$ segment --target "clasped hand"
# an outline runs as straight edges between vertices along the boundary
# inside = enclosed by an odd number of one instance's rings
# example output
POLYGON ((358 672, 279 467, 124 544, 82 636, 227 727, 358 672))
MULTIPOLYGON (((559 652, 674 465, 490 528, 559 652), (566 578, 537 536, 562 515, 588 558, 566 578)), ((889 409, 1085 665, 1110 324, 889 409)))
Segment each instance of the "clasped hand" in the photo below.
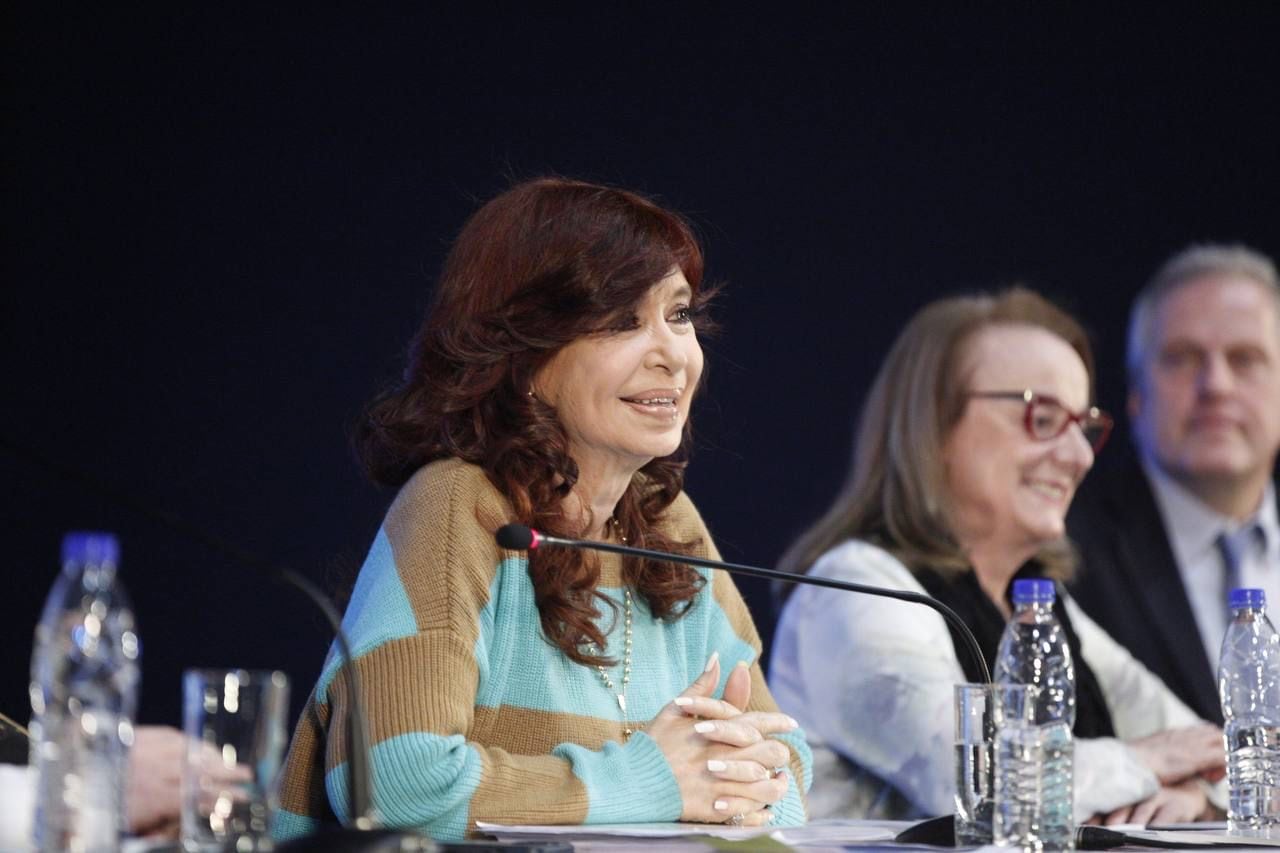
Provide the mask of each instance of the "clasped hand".
POLYGON ((1151 770, 1161 784, 1161 788, 1149 798, 1098 817, 1098 821, 1110 825, 1129 823, 1175 823, 1209 819, 1215 816, 1215 811, 1199 781, 1215 782, 1225 775, 1225 759, 1221 730, 1207 722, 1190 726, 1167 730, 1126 742, 1140 761, 1151 770))
MULTIPOLYGON (((181 731, 166 726, 140 726, 135 729, 135 740, 130 751, 128 781, 126 789, 126 809, 129 829, 133 834, 152 839, 177 839, 180 826, 182 776, 189 749, 188 740, 181 731)), ((241 765, 227 767, 220 752, 206 744, 200 744, 200 761, 203 773, 211 784, 228 786, 242 784, 251 778, 250 768, 241 765)))
POLYGON ((723 699, 711 698, 720 677, 719 655, 713 655, 704 672, 685 691, 657 715, 646 730, 664 754, 676 778, 682 799, 682 821, 729 822, 745 826, 760 826, 772 820, 771 806, 785 796, 788 786, 789 747, 768 735, 790 731, 796 728, 797 722, 784 714, 772 712, 745 712, 751 691, 750 674, 744 663, 736 666, 726 682, 723 699))

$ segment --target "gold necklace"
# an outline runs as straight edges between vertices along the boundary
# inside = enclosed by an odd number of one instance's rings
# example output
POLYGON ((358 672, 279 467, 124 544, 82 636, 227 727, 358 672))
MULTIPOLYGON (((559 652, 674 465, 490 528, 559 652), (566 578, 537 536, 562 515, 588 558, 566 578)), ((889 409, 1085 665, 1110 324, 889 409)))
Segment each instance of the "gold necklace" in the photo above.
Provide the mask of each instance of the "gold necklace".
POLYGON ((628 539, 621 529, 621 524, 616 515, 615 516, 611 516, 607 523, 612 527, 614 534, 622 544, 626 545, 628 543, 628 539))
MULTIPOLYGON (((633 732, 628 719, 626 695, 631 675, 632 653, 632 597, 629 589, 624 589, 624 644, 623 669, 620 692, 616 687, 613 680, 603 666, 597 664, 595 668, 606 689, 614 696, 620 710, 624 735, 627 739, 633 732)), ((585 646, 587 652, 594 656, 598 654, 595 644, 588 641, 585 646)))

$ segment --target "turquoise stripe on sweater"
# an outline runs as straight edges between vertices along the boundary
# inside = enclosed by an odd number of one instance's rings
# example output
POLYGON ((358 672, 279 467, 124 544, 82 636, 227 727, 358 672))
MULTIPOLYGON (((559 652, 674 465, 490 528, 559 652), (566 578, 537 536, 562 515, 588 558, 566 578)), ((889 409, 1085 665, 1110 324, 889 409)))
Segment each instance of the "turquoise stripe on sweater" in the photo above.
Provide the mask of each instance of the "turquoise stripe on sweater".
POLYGON ((318 830, 321 822, 313 818, 297 814, 282 808, 277 810, 275 817, 272 821, 270 833, 272 838, 277 841, 282 841, 307 835, 318 830))
MULTIPOLYGON (((357 658, 393 640, 414 635, 418 629, 416 618, 397 569, 391 544, 384 529, 380 528, 369 551, 343 618, 343 629, 352 648, 352 654, 357 658)), ((331 647, 317 684, 317 699, 322 702, 327 701, 327 688, 341 665, 336 643, 331 647)))
POLYGON ((659 747, 646 733, 636 732, 624 746, 614 742, 606 743, 601 752, 590 751, 577 744, 565 744, 556 748, 552 753, 570 761, 576 776, 583 782, 588 794, 589 808, 585 824, 678 821, 682 811, 682 802, 677 781, 659 747))
MULTIPOLYGON (((442 840, 460 840, 465 836, 470 800, 481 780, 482 760, 477 750, 460 735, 442 736, 423 733, 412 733, 394 737, 374 746, 371 750, 375 808, 382 814, 395 816, 394 825, 423 828, 432 838, 442 840)), ((327 772, 325 782, 331 808, 344 824, 348 823, 350 808, 346 762, 327 772)))
POLYGON ((812 770, 813 760, 811 751, 802 733, 797 731, 772 736, 788 745, 800 759, 806 777, 802 780, 798 780, 790 773, 788 792, 772 809, 775 815, 774 822, 777 826, 802 825, 806 820, 798 783, 803 781, 803 790, 807 793, 812 783, 812 770))
MULTIPOLYGON (((616 697, 605 686, 596 670, 583 670, 543 639, 525 559, 507 558, 500 565, 490 589, 490 600, 481 613, 481 630, 475 648, 480 680, 476 700, 478 706, 493 708, 505 705, 547 712, 594 716, 609 720, 621 719, 616 697)), ((684 618, 668 622, 654 619, 645 601, 634 597, 632 675, 627 692, 628 720, 648 721, 701 674, 711 649, 721 650, 722 675, 717 694, 737 661, 754 662, 755 651, 734 632, 727 618, 708 591, 684 618)), ((604 606, 600 625, 608 630, 606 653, 618 662, 607 670, 616 688, 621 690, 623 650, 623 593, 619 587, 601 587, 599 591, 615 604, 618 624, 613 626, 613 615, 604 606)))

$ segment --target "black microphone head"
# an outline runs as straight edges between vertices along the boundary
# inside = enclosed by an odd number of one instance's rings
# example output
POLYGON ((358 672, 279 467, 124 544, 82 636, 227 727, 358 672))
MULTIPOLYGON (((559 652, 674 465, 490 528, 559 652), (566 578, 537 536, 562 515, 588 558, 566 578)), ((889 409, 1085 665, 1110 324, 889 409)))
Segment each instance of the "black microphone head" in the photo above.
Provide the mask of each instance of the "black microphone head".
POLYGON ((901 844, 917 844, 944 847, 955 847, 955 815, 945 815, 923 820, 908 827, 895 836, 894 841, 901 844))
POLYGON ((518 524, 508 524, 499 528, 495 534, 496 543, 502 548, 507 550, 522 551, 529 550, 536 547, 537 535, 531 528, 518 524))

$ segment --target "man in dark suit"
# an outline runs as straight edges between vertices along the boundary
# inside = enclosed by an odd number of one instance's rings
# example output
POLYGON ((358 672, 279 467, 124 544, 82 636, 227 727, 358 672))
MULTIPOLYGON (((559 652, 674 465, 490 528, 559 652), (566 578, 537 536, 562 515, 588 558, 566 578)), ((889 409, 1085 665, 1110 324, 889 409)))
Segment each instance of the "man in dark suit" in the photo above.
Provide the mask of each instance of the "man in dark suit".
POLYGON ((1264 588, 1273 613, 1280 613, 1280 514, 1277 510, 1276 462, 1280 447, 1280 286, 1271 260, 1242 246, 1193 246, 1170 259, 1136 298, 1131 315, 1127 351, 1129 386, 1128 411, 1133 428, 1134 451, 1125 458, 1106 460, 1087 478, 1072 506, 1067 529, 1081 551, 1081 568, 1074 591, 1079 604, 1203 718, 1222 723, 1216 687, 1217 652, 1229 619, 1226 592, 1237 585, 1264 588))

